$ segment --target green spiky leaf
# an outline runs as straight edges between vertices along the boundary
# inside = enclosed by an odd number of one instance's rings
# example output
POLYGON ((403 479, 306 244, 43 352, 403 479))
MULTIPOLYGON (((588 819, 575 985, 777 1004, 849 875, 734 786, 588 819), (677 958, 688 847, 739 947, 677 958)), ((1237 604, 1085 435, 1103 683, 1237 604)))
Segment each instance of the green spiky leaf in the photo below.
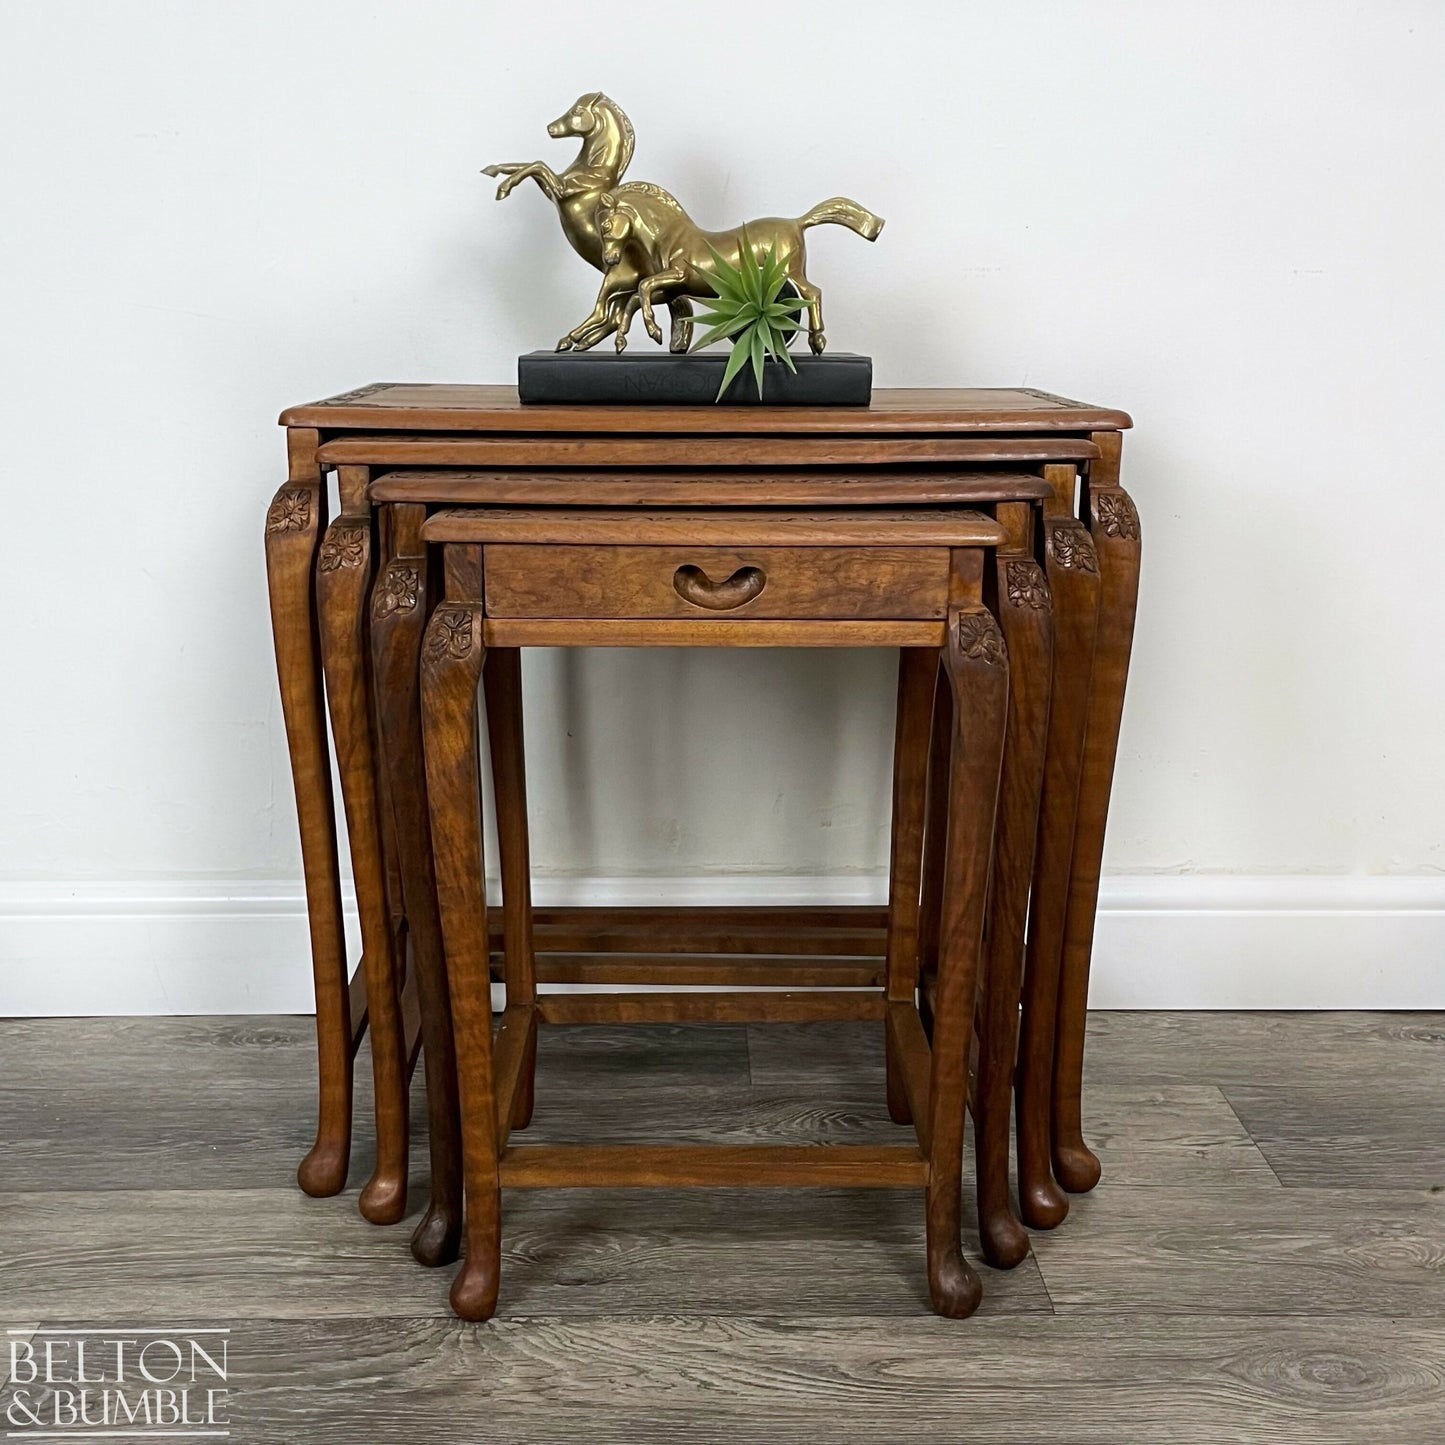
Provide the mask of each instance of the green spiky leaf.
POLYGON ((708 311, 697 313, 693 318, 696 323, 703 326, 736 325, 746 321, 747 317, 741 308, 729 308, 719 307, 708 311))
POLYGON ((764 289, 764 270, 755 257, 744 231, 743 241, 740 250, 740 264, 747 281, 749 298, 753 305, 760 311, 768 299, 764 289))
POLYGON ((725 367, 721 383, 715 401, 720 400, 727 390, 731 383, 748 359, 749 351, 740 339, 738 343, 734 345, 725 367))
POLYGON ((707 328, 689 348, 695 351, 727 338, 733 341, 718 394, 719 401, 745 366, 751 369, 760 401, 763 395, 766 359, 772 355, 796 374, 796 368, 787 348, 789 339, 801 328, 804 305, 796 294, 780 299, 789 282, 786 263, 778 257, 776 243, 770 245, 766 256, 760 258, 753 249, 745 231, 741 235, 737 265, 709 245, 714 266, 707 279, 712 295, 708 301, 709 309, 698 313, 694 320, 707 328))
POLYGON ((696 351, 704 348, 720 340, 733 336, 739 324, 736 319, 732 319, 714 327, 694 342, 691 350, 696 351))
POLYGON ((789 370, 796 375, 796 368, 787 347, 787 336, 782 332, 774 328, 773 335, 773 343, 769 348, 773 355, 785 363, 789 370))
POLYGON ((750 309, 749 303, 737 300, 730 297, 708 297, 702 309, 715 311, 720 314, 734 314, 746 311, 750 309))
POLYGON ((749 351, 759 399, 762 400, 763 384, 763 368, 766 351, 765 346, 765 324, 753 327, 750 336, 749 351))
POLYGON ((706 278, 715 296, 746 305, 751 297, 744 271, 730 262, 709 243, 709 248, 713 261, 713 272, 706 278))

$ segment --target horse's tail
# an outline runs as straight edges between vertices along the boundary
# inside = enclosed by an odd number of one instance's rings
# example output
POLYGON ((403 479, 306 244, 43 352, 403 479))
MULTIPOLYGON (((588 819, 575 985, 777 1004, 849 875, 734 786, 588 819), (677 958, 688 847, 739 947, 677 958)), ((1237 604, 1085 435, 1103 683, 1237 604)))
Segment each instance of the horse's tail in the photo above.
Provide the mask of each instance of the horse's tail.
POLYGON ((818 224, 834 223, 846 226, 870 241, 874 241, 884 226, 884 221, 855 202, 845 197, 834 197, 819 203, 798 220, 802 230, 818 224))

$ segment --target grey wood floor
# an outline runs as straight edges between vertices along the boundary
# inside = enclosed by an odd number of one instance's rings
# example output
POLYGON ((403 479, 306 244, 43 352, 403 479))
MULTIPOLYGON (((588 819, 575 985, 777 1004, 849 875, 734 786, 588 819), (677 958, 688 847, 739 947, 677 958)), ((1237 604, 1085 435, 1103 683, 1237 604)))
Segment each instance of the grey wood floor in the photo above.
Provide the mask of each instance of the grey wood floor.
MULTIPOLYGON (((355 1212, 370 1150, 359 1146, 345 1196, 310 1201, 292 1183, 312 1108, 310 1020, 297 1018, 0 1021, 0 1326, 229 1326, 234 1440, 246 1445, 470 1445, 474 1442, 1026 1442, 1440 1442, 1445 1439, 1445 1015, 1102 1014, 1092 1018, 1085 1108, 1105 1179, 1014 1273, 984 1270, 986 1301, 972 1321, 945 1323, 926 1311, 921 1200, 911 1191, 569 1191, 508 1193, 501 1312, 489 1326, 460 1325, 445 1307, 451 1270, 424 1272, 409 1260, 406 1227, 375 1229, 355 1212)), ((880 1029, 863 1025, 549 1030, 542 1041, 535 1137, 584 1139, 865 1140, 898 1138, 883 1105, 880 1029)))

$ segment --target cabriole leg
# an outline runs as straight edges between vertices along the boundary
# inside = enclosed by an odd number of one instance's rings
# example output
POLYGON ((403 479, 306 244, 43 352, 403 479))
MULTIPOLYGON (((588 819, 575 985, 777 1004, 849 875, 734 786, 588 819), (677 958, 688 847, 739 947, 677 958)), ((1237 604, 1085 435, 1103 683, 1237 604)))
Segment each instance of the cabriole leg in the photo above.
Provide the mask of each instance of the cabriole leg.
POLYGON ((483 666, 482 609, 476 603, 448 599, 437 608, 427 628, 421 673, 426 768, 440 920, 445 947, 460 1091, 465 1192, 465 1257, 449 1296, 455 1313, 466 1320, 487 1320, 495 1310, 500 1276, 500 1197, 492 1054, 492 1015, 484 872, 478 736, 478 687, 483 666))
POLYGON ((993 590, 1009 660, 1010 691, 988 920, 981 1034, 974 1099, 977 1198, 981 1243, 985 1259, 994 1267, 1013 1268, 1029 1250, 1029 1239, 1009 1200, 1009 1170, 1012 1092, 1016 1060, 1026 918, 1036 839, 1052 665, 1052 622, 1048 587, 1040 564, 1030 555, 1031 519, 1025 505, 1000 505, 998 518, 1011 528, 1010 547, 995 556, 993 590))
POLYGON ((380 748, 392 802, 397 856, 420 1006, 429 1129, 430 1202, 410 1241, 414 1257, 425 1266, 437 1266, 457 1259, 462 1226, 461 1144, 455 1056, 443 943, 437 909, 421 726, 420 665, 428 595, 428 559, 420 535, 423 506, 391 506, 392 556, 372 589, 371 636, 380 748))
POLYGON ((983 941, 983 928, 1005 728, 1009 672, 1005 646, 997 624, 981 602, 982 552, 956 551, 955 573, 943 659, 954 702, 947 855, 944 874, 937 984, 933 1004, 927 1241, 930 1300, 937 1314, 962 1319, 978 1307, 981 1283, 961 1252, 961 1174, 970 1041, 983 941))
POLYGON ((1101 1171, 1098 1159, 1085 1143, 1082 1132, 1081 1097, 1088 987, 1106 824, 1134 629, 1140 562, 1140 524, 1133 501, 1118 484, 1120 440, 1117 432, 1096 437, 1104 456, 1091 465, 1085 507, 1099 564, 1101 599, 1074 843, 1060 985, 1052 1101, 1052 1154, 1055 1176, 1066 1191, 1085 1192, 1097 1184, 1101 1171))
POLYGON ((1050 1116, 1059 982, 1083 744, 1098 616, 1099 585, 1098 566, 1089 532, 1072 515, 1073 468, 1048 467, 1044 470, 1057 489, 1044 518, 1046 572, 1053 605, 1054 663, 1033 887, 1029 916, 1016 1096, 1020 1206, 1025 1223, 1034 1228, 1055 1228, 1067 1214, 1067 1200, 1052 1175, 1050 1116))
POLYGON ((360 918, 370 1024, 376 1115, 376 1165, 359 1199, 362 1215, 375 1224, 395 1223, 406 1209, 408 1131, 407 1064, 384 861, 372 720, 367 635, 368 599, 372 566, 372 531, 369 513, 344 511, 327 530, 317 560, 317 592, 325 675, 347 823, 360 918))
POLYGON ((311 1196, 333 1196, 344 1187, 348 1170, 352 1121, 352 1026, 338 862, 338 851, 314 596, 314 564, 318 543, 326 522, 326 490, 314 457, 318 439, 314 431, 290 434, 291 480, 277 492, 265 516, 265 547, 274 643, 299 826, 311 947, 316 1015, 319 1101, 316 1140, 296 1172, 301 1188, 311 1196))

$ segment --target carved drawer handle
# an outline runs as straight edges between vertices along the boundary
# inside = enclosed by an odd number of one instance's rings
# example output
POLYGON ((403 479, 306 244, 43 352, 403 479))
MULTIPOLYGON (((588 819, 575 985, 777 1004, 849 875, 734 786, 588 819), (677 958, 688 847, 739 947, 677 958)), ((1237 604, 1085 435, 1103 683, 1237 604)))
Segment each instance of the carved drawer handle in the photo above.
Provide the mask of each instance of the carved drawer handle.
POLYGON ((743 566, 722 582, 713 582, 700 567, 688 564, 678 568, 673 579, 674 588, 678 595, 691 604, 711 610, 720 611, 738 608, 755 599, 766 586, 766 575, 759 567, 743 566))

